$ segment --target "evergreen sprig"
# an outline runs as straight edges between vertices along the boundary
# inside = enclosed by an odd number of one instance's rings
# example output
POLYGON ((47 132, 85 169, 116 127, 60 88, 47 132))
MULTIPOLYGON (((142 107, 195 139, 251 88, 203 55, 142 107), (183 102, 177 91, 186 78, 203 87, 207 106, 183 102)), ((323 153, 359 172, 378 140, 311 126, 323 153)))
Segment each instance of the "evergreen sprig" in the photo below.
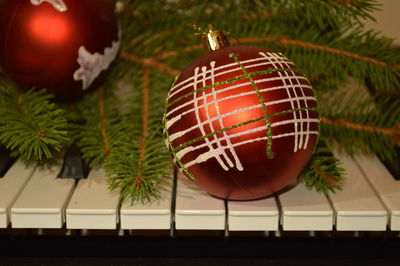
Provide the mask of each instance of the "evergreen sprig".
POLYGON ((125 7, 119 15, 122 37, 120 57, 116 61, 104 85, 99 89, 86 94, 81 100, 70 104, 57 103, 43 91, 30 91, 24 94, 7 83, 0 84, 0 142, 18 154, 30 160, 41 160, 56 156, 64 145, 74 142, 79 146, 85 159, 90 161, 92 167, 106 167, 111 189, 120 190, 122 199, 133 202, 148 201, 160 195, 158 189, 170 179, 172 162, 166 150, 161 130, 164 104, 164 100, 175 77, 195 59, 203 54, 202 46, 189 25, 195 24, 203 28, 210 24, 217 28, 230 33, 232 44, 253 44, 284 53, 290 59, 309 77, 320 100, 322 141, 318 144, 314 157, 302 175, 306 185, 324 192, 335 190, 341 184, 343 173, 326 144, 336 140, 350 153, 365 151, 374 152, 385 158, 394 158, 394 147, 399 145, 398 140, 399 108, 398 103, 376 102, 355 94, 353 100, 346 102, 339 95, 335 101, 327 100, 350 76, 363 83, 368 78, 380 92, 394 84, 398 86, 400 78, 400 54, 392 45, 392 40, 384 37, 376 32, 363 30, 363 20, 373 19, 370 13, 378 8, 377 2, 372 0, 280 0, 198 1, 190 0, 170 1, 160 0, 148 1, 124 1, 125 7), (343 102, 347 103, 345 107, 340 107, 343 102))
POLYGON ((325 137, 338 142, 343 150, 351 154, 360 153, 374 153, 384 160, 392 161, 396 155, 396 146, 400 146, 400 100, 393 101, 389 98, 373 100, 374 98, 359 95, 359 91, 352 94, 347 93, 339 95, 330 100, 330 104, 326 104, 321 110, 321 134, 325 137))
POLYGON ((49 159, 53 157, 55 153, 60 152, 63 146, 68 140, 68 134, 69 126, 62 110, 55 104, 50 101, 52 97, 43 90, 39 91, 31 90, 25 93, 19 90, 10 84, 2 82, 0 85, 0 143, 7 148, 11 150, 14 156, 22 156, 27 160, 38 160, 49 159))
MULTIPOLYGON (((111 190, 119 190, 122 201, 139 202, 145 203, 151 201, 160 197, 160 186, 169 184, 169 181, 172 177, 172 163, 168 152, 165 146, 162 128, 162 116, 164 109, 164 102, 165 96, 161 89, 153 86, 158 82, 150 83, 151 73, 147 67, 142 71, 136 71, 137 75, 142 76, 143 80, 142 84, 127 91, 132 93, 132 101, 138 103, 130 107, 128 112, 121 117, 122 119, 121 123, 128 125, 113 149, 110 155, 106 160, 105 166, 110 177, 109 181, 111 190)), ((151 80, 160 80, 160 77, 151 80)))
POLYGON ((160 197, 160 185, 168 185, 172 175, 172 164, 168 153, 159 138, 161 137, 153 134, 147 136, 144 142, 132 139, 127 142, 121 142, 118 146, 106 161, 105 165, 107 172, 110 177, 109 182, 111 190, 116 190, 120 191, 120 197, 123 202, 128 201, 132 204, 136 202, 140 202, 144 203, 149 202, 160 197), (140 149, 137 148, 142 144, 145 151, 144 156, 141 155, 140 149))
POLYGON ((344 180, 343 175, 345 170, 340 167, 340 161, 335 157, 324 139, 320 139, 318 143, 313 157, 310 161, 305 169, 300 176, 300 180, 310 189, 314 189, 319 192, 327 193, 330 192, 334 192, 339 189, 340 190, 344 180))
POLYGON ((111 154, 113 149, 128 125, 121 122, 120 112, 116 100, 115 91, 111 84, 105 84, 81 103, 79 106, 81 113, 82 124, 75 127, 76 144, 81 150, 83 154, 83 158, 89 161, 91 167, 96 168, 103 166, 106 159, 111 154))
POLYGON ((310 23, 316 25, 322 29, 333 29, 341 27, 344 23, 348 23, 362 25, 363 21, 369 19, 374 20, 370 13, 380 7, 375 1, 369 0, 365 0, 361 1, 357 0, 327 0, 323 1, 317 0, 312 0, 308 1, 300 0, 293 1, 289 0, 276 0, 274 2, 276 6, 276 13, 279 14, 292 13, 295 20, 305 20, 310 23))

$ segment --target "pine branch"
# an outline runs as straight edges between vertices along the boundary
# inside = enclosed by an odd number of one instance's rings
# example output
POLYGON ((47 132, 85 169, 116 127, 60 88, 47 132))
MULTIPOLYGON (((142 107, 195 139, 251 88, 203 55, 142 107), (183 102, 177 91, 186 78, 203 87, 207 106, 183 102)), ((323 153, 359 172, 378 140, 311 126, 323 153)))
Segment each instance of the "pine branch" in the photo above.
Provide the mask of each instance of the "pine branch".
MULTIPOLYGON (((290 45, 322 51, 330 53, 344 56, 355 59, 360 60, 374 64, 380 66, 387 68, 400 69, 400 64, 392 65, 386 62, 376 59, 376 58, 364 56, 344 50, 333 48, 330 47, 302 41, 298 40, 289 39, 286 37, 283 36, 279 37, 272 37, 244 38, 240 38, 236 40, 233 40, 233 43, 242 43, 240 44, 249 43, 273 43, 284 46, 292 46, 290 45)), ((169 51, 155 56, 158 59, 165 59, 172 56, 176 56, 179 54, 178 51, 169 51)), ((188 52, 190 51, 202 49, 202 45, 194 45, 196 46, 187 47, 183 48, 183 51, 188 52)), ((133 59, 138 62, 143 61, 143 63, 146 63, 145 59, 140 60, 138 59, 133 59)), ((122 56, 127 58, 127 55, 122 56)), ((152 60, 151 58, 146 60, 152 60)))
POLYGON ((270 43, 276 45, 276 49, 279 49, 295 62, 308 76, 317 76, 323 74, 325 79, 334 80, 341 82, 346 80, 350 76, 364 82, 368 77, 378 90, 382 90, 393 84, 399 84, 400 72, 400 56, 398 52, 392 45, 392 40, 384 37, 380 37, 376 32, 370 31, 366 32, 360 29, 348 28, 343 28, 339 31, 333 31, 316 35, 316 29, 309 25, 309 29, 300 30, 300 29, 280 33, 276 32, 270 43))
MULTIPOLYGON (((317 43, 322 40, 315 40, 315 43, 292 39, 283 36, 271 37, 255 37, 240 38, 234 41, 242 44, 249 43, 268 43, 275 44, 281 47, 280 50, 288 54, 288 57, 297 63, 307 76, 320 76, 323 72, 325 80, 332 75, 335 80, 340 81, 345 80, 349 74, 360 80, 371 79, 378 89, 386 88, 391 84, 397 84, 400 77, 400 58, 397 51, 390 47, 390 43, 384 39, 374 39, 373 32, 368 32, 356 37, 361 41, 368 43, 367 47, 374 47, 370 49, 363 47, 364 51, 368 51, 368 57, 359 52, 357 53, 345 50, 349 48, 354 51, 354 47, 346 47, 345 43, 358 43, 354 41, 347 41, 351 37, 346 37, 340 44, 339 40, 334 41, 339 48, 330 47, 329 44, 321 45, 317 43), (308 50, 314 51, 309 58, 305 58, 303 54, 309 54, 308 50), (294 48, 294 54, 291 50, 291 46, 304 49, 304 52, 294 48), (358 64, 357 68, 349 68, 354 64, 358 64), (383 59, 378 58, 380 54, 384 55, 383 59), (320 71, 329 69, 330 73, 320 71), (389 59, 388 63, 385 59, 389 59)), ((181 54, 177 51, 168 51, 155 56, 158 59, 165 59, 181 54)), ((196 45, 182 48, 183 52, 189 52, 202 49, 201 45, 196 45)), ((362 51, 359 47, 357 51, 362 51)))
MULTIPOLYGON (((139 164, 143 165, 146 153, 146 139, 149 134, 149 89, 149 82, 150 70, 146 68, 144 69, 143 80, 143 102, 142 123, 142 132, 140 142, 140 153, 139 160, 142 162, 139 164)), ((143 175, 140 174, 136 180, 136 184, 139 186, 142 184, 143 180, 143 175)))
POLYGON ((52 97, 44 91, 37 91, 31 90, 25 93, 2 81, 0 85, 0 143, 12 151, 14 156, 23 156, 27 161, 48 159, 53 158, 54 154, 60 152, 64 144, 69 140, 68 135, 69 126, 66 119, 63 111, 50 101, 52 97))
POLYGON ((123 114, 127 105, 120 92, 120 82, 128 71, 125 70, 130 66, 117 61, 116 63, 103 85, 103 86, 86 95, 82 100, 75 103, 75 111, 80 114, 80 123, 75 123, 74 130, 75 142, 82 152, 82 156, 85 160, 89 161, 92 168, 103 167, 106 159, 112 152, 118 140, 123 137, 127 125, 121 122, 123 114))
POLYGON ((83 125, 76 125, 75 130, 77 146, 81 149, 83 158, 89 161, 91 167, 95 168, 103 166, 106 159, 112 152, 114 145, 124 132, 125 124, 120 123, 121 119, 118 107, 122 104, 118 104, 115 94, 115 84, 110 84, 108 81, 103 87, 99 88, 97 92, 89 96, 81 102, 78 105, 82 118, 81 120, 85 121, 83 125))
POLYGON ((400 124, 397 125, 392 128, 389 129, 375 126, 360 124, 355 123, 344 120, 333 120, 325 117, 321 117, 321 122, 335 127, 342 127, 354 130, 366 132, 374 133, 378 135, 382 135, 390 137, 394 141, 397 146, 400 146, 400 124))
POLYGON ((105 157, 110 155, 110 150, 109 137, 107 133, 108 118, 106 114, 105 113, 105 90, 102 86, 99 90, 99 99, 98 106, 100 118, 99 125, 100 130, 102 138, 103 148, 104 152, 103 152, 105 157))
POLYGON ((387 68, 400 69, 400 65, 392 65, 386 62, 379 60, 375 58, 361 55, 343 50, 330 47, 302 41, 298 40, 289 39, 283 36, 282 37, 272 38, 267 37, 263 38, 244 38, 240 39, 240 42, 247 43, 266 42, 270 43, 275 43, 279 45, 286 46, 291 46, 291 45, 310 49, 315 50, 322 51, 330 53, 348 57, 354 59, 363 61, 387 68))
POLYGON ((161 112, 159 100, 160 95, 152 95, 150 91, 150 70, 145 67, 143 73, 142 92, 136 93, 132 100, 140 104, 133 105, 131 111, 126 115, 121 123, 130 123, 129 132, 126 132, 115 147, 112 153, 105 163, 107 171, 110 177, 109 181, 111 190, 120 190, 122 202, 130 200, 131 205, 137 202, 145 203, 160 198, 160 185, 167 185, 172 173, 170 158, 163 143, 163 136, 161 130, 160 112, 161 112))
POLYGON ((278 13, 287 12, 284 14, 292 15, 296 20, 306 19, 308 23, 316 25, 322 29, 326 29, 327 27, 336 28, 343 26, 343 24, 350 24, 352 25, 361 24, 366 20, 375 20, 371 15, 371 12, 377 9, 379 5, 374 1, 368 0, 327 0, 323 1, 315 0, 298 0, 294 1, 290 0, 285 0, 283 1, 276 1, 278 13))
POLYGON ((390 102, 389 99, 372 101, 356 93, 346 99, 346 95, 339 95, 321 110, 322 115, 321 122, 321 134, 325 137, 337 141, 346 152, 353 154, 363 152, 376 154, 385 160, 393 160, 396 155, 395 147, 400 145, 400 101, 394 101, 390 102))
POLYGON ((373 19, 370 13, 378 7, 375 1, 367 0, 340 1, 332 0, 321 1, 319 0, 272 0, 262 1, 258 0, 226 1, 174 1, 168 2, 160 0, 149 3, 137 1, 133 6, 138 12, 144 27, 148 27, 150 23, 159 24, 161 28, 171 16, 177 16, 178 11, 181 22, 192 19, 192 23, 207 16, 209 21, 224 20, 223 27, 232 23, 234 17, 239 23, 249 19, 253 20, 267 19, 271 16, 281 16, 287 18, 298 20, 305 20, 307 23, 316 25, 322 29, 326 29, 327 27, 336 28, 346 24, 359 24, 366 19, 373 19), (163 9, 165 12, 158 12, 163 9))
POLYGON ((314 189, 319 192, 327 193, 329 192, 334 192, 341 189, 344 181, 344 169, 339 167, 340 163, 338 159, 335 158, 332 152, 328 147, 325 140, 320 139, 317 145, 315 153, 313 157, 305 169, 300 176, 300 180, 310 189, 314 189))

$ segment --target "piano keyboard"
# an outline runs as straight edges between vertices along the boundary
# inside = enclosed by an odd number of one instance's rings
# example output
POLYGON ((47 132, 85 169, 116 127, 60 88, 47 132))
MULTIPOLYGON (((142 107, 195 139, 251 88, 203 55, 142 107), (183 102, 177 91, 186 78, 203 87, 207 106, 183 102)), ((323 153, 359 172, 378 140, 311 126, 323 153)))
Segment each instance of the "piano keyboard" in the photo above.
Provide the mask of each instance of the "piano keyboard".
POLYGON ((14 228, 57 229, 151 230, 166 230, 174 233, 183 230, 201 230, 222 231, 226 234, 236 231, 323 231, 400 231, 400 180, 396 180, 376 157, 357 156, 353 159, 345 155, 337 153, 348 175, 343 190, 328 196, 309 190, 302 184, 295 185, 269 198, 246 202, 230 201, 214 198, 198 188, 178 173, 176 186, 164 187, 162 200, 147 204, 138 204, 134 206, 120 203, 118 192, 110 193, 103 169, 91 171, 87 179, 80 180, 56 178, 62 166, 55 166, 51 168, 27 168, 19 161, 15 162, 0 180, 0 228, 10 230, 14 228))

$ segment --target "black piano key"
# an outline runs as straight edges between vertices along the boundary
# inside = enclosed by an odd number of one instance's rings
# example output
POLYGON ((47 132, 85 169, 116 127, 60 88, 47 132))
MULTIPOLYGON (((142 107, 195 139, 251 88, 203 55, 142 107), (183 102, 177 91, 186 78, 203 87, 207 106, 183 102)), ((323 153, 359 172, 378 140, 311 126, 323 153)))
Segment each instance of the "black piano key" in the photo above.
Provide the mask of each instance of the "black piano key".
POLYGON ((385 166, 394 178, 396 180, 400 180, 400 147, 396 147, 396 158, 392 161, 387 161, 380 159, 381 161, 385 166))
POLYGON ((0 178, 4 177, 4 176, 17 159, 10 156, 10 152, 6 149, 4 147, 0 146, 0 178))
POLYGON ((58 174, 57 178, 71 178, 79 180, 80 179, 86 179, 90 171, 90 167, 86 161, 82 159, 82 155, 78 148, 74 146, 73 146, 69 148, 64 157, 63 164, 59 174, 58 174))

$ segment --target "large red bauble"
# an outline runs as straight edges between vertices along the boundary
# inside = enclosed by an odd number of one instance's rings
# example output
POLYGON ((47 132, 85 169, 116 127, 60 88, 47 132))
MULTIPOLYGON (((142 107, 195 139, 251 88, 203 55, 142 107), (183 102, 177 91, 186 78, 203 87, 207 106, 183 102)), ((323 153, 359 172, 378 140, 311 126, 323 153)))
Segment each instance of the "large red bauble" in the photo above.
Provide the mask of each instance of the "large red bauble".
POLYGON ((309 82, 299 71, 295 65, 283 56, 259 47, 249 46, 229 46, 208 53, 198 59, 185 69, 171 89, 168 97, 164 125, 167 146, 172 152, 176 164, 181 171, 201 187, 214 196, 234 200, 250 200, 265 197, 283 188, 296 179, 312 156, 319 135, 319 118, 315 96, 309 82))
POLYGON ((118 35, 118 26, 114 11, 113 0, 86 0, 82 1, 70 0, 0 0, 0 66, 9 77, 23 89, 38 88, 45 88, 59 99, 68 100, 77 98, 87 89, 91 87, 101 73, 107 69, 117 54, 119 46, 118 35))

